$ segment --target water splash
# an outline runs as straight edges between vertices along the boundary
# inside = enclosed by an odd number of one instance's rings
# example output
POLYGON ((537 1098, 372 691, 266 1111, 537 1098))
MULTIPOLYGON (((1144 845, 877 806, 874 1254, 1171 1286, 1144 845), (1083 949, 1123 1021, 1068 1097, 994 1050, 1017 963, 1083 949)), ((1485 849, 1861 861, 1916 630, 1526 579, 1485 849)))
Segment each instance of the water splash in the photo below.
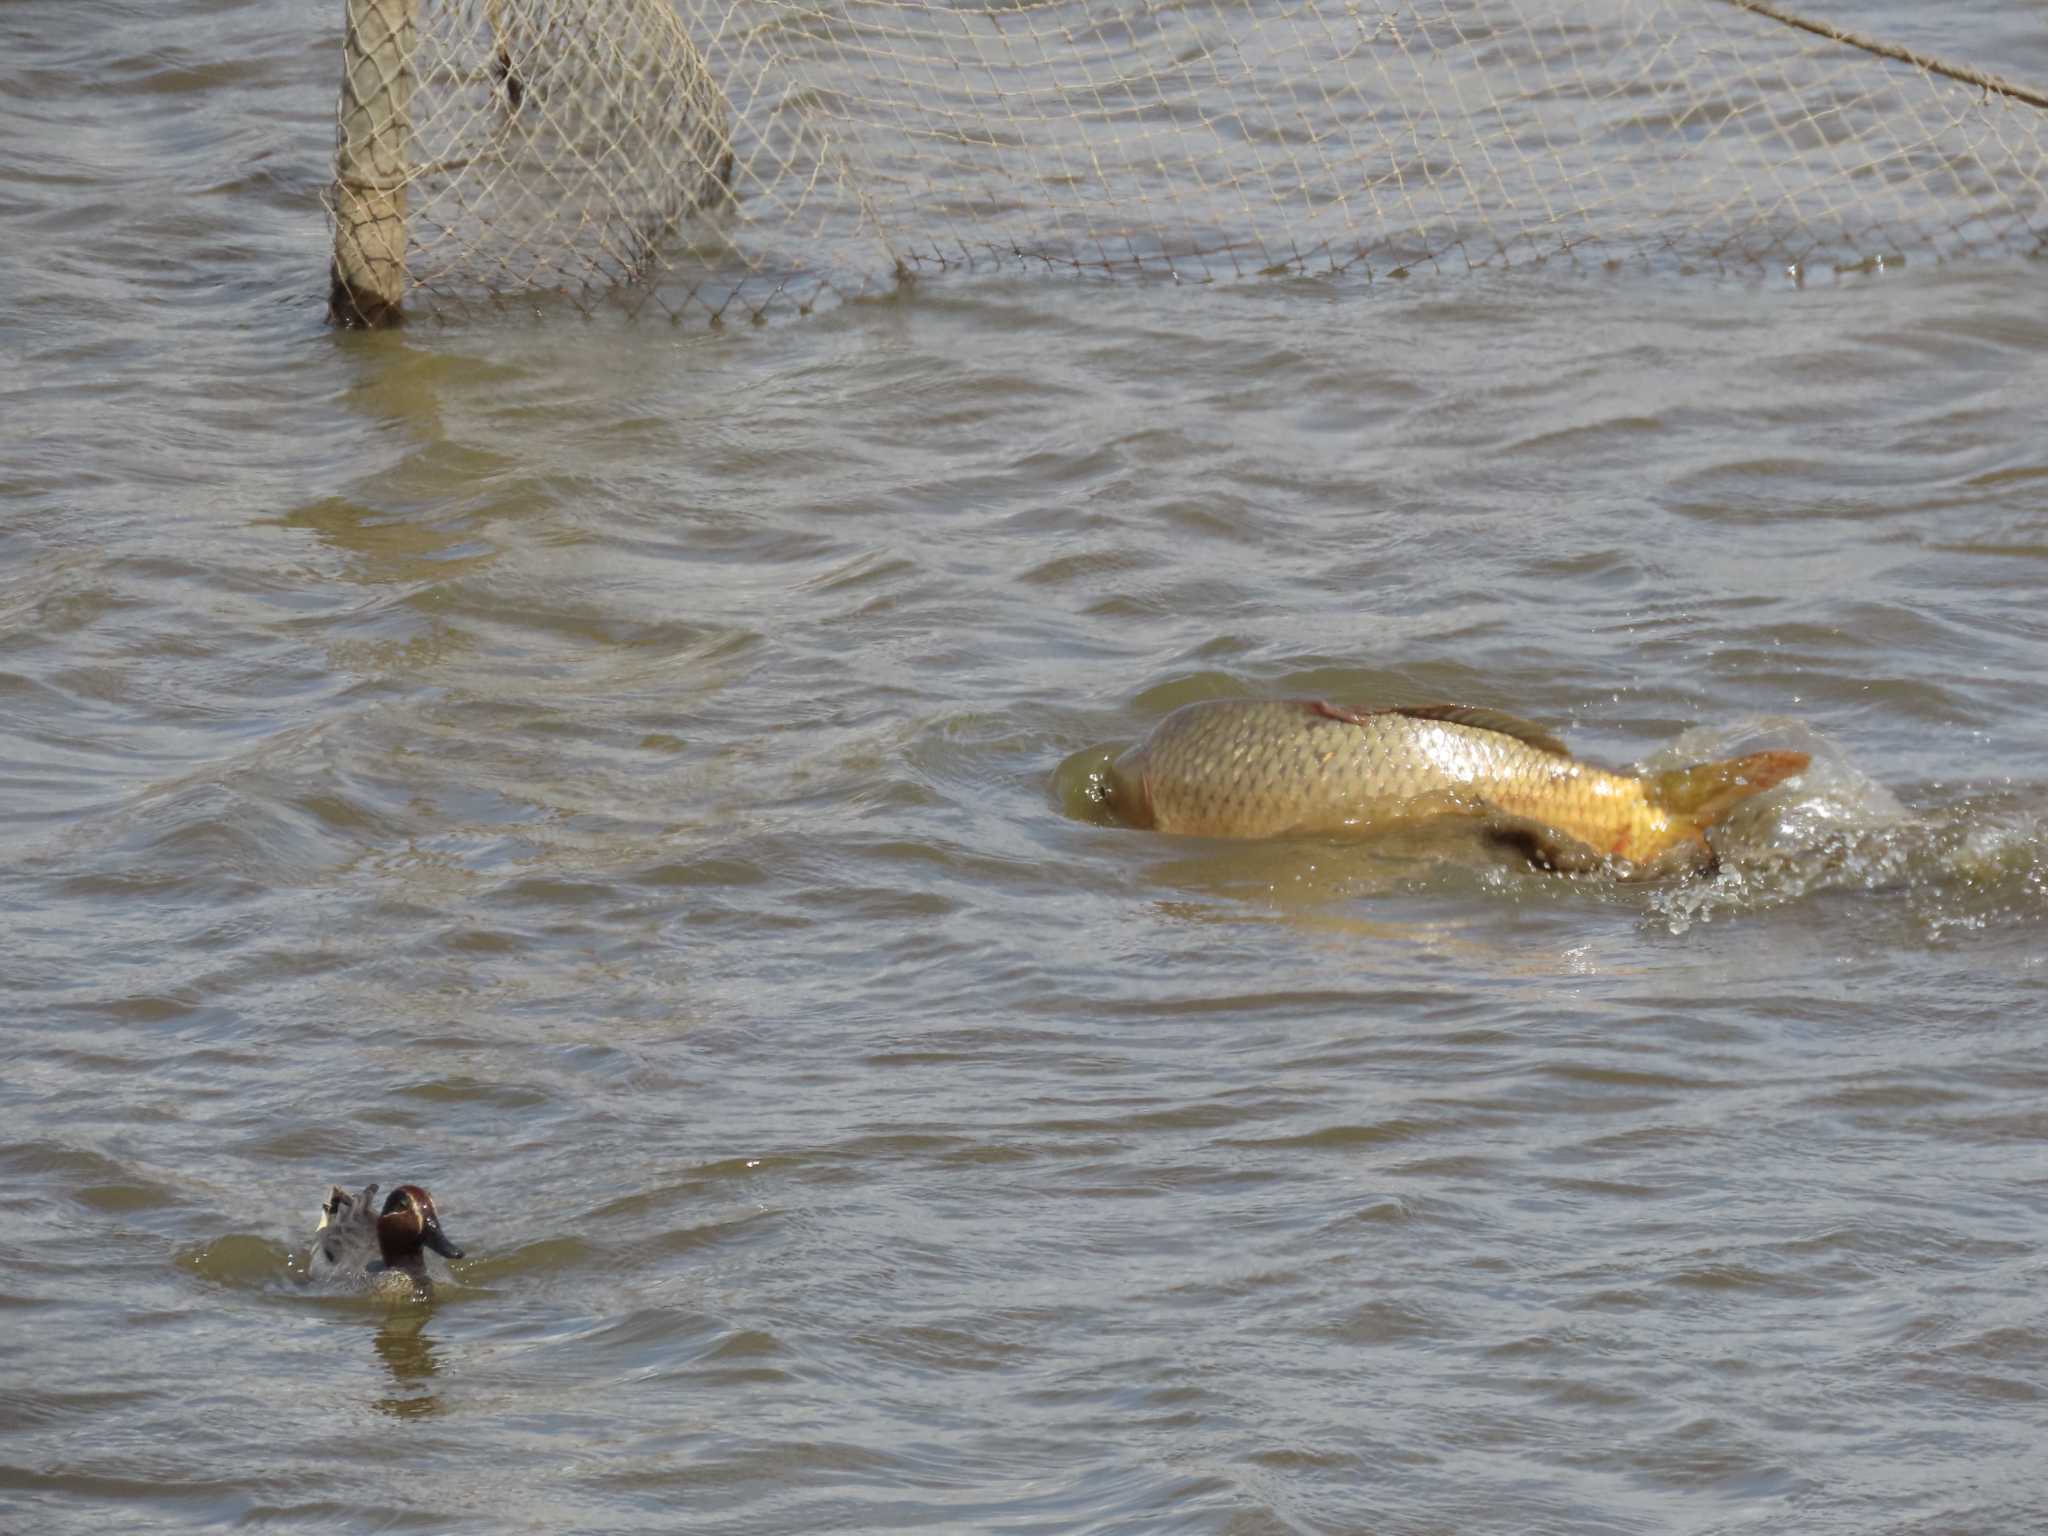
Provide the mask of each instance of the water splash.
POLYGON ((1715 878, 1660 888, 1648 905, 1652 919, 1676 935, 1721 916, 1768 910, 1841 892, 1896 898, 1925 938, 1938 940, 1969 932, 2039 924, 2048 912, 2048 785, 2008 785, 1951 795, 1932 785, 1908 790, 1905 798, 1853 763, 1841 747, 1794 719, 1764 717, 1731 726, 1685 732, 1650 760, 1651 769, 1750 751, 1761 742, 1808 751, 1813 764, 1800 779, 1738 808, 1715 833, 1722 864, 1715 878))

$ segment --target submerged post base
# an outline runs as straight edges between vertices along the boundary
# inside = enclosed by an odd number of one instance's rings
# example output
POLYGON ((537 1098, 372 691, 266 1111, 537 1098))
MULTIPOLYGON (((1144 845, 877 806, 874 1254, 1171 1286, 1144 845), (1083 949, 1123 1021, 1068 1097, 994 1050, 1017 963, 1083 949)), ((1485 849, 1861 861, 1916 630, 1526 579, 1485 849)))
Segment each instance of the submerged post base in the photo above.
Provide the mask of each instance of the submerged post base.
POLYGON ((350 285, 337 270, 332 270, 327 319, 329 324, 344 329, 380 329, 398 326, 404 322, 405 314, 399 302, 350 285))

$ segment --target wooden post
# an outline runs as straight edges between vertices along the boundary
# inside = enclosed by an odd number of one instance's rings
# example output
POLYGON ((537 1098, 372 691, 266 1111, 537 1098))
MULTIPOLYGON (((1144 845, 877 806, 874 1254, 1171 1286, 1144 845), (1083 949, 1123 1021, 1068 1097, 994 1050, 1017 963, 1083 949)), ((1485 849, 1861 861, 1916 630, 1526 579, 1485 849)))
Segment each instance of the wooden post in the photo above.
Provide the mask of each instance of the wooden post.
POLYGON ((336 325, 373 328, 399 322, 406 283, 406 184, 411 171, 413 68, 418 0, 346 0, 345 55, 333 195, 334 239, 329 318, 336 325))

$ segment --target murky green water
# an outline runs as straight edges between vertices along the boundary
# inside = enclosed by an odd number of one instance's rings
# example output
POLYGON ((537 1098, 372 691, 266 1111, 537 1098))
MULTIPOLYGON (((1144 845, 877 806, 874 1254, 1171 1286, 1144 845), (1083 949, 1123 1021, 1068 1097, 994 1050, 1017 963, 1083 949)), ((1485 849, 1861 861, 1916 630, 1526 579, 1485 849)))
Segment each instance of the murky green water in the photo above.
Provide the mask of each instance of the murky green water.
POLYGON ((1203 289, 984 277, 739 335, 516 321, 370 338, 318 326, 328 34, 315 15, 190 1, 165 12, 13 12, 0 285, 0 1115, 0 1529, 799 1530, 2018 1533, 2042 1518, 2048 1276, 2048 599, 2048 323, 2039 264, 1919 267, 1805 289, 1566 272, 1373 287, 1261 281, 1203 289), (1239 692, 1460 697, 1533 715, 1615 765, 1785 743, 1817 755, 1809 778, 1737 818, 1714 882, 1643 889, 1537 876, 1453 833, 1359 846, 1178 843, 1090 823, 1055 770, 1197 696, 1239 692), (287 1266, 331 1180, 427 1183, 468 1258, 436 1307, 395 1313, 305 1293, 287 1266))

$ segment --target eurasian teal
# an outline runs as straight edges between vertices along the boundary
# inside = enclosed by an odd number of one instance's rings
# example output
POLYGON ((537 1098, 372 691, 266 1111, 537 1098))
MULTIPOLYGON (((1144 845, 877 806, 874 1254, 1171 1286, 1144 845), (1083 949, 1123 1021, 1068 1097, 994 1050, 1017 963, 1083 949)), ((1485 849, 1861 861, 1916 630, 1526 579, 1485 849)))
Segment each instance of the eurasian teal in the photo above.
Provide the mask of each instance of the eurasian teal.
POLYGON ((311 1280, 338 1288, 365 1291, 393 1301, 425 1299, 432 1295, 433 1282, 426 1268, 423 1249, 428 1246, 448 1259, 460 1259, 464 1253, 444 1233, 431 1195, 422 1186, 407 1184, 394 1188, 377 1216, 371 1215, 378 1186, 373 1183, 354 1196, 338 1186, 331 1187, 312 1240, 307 1274, 311 1280))

